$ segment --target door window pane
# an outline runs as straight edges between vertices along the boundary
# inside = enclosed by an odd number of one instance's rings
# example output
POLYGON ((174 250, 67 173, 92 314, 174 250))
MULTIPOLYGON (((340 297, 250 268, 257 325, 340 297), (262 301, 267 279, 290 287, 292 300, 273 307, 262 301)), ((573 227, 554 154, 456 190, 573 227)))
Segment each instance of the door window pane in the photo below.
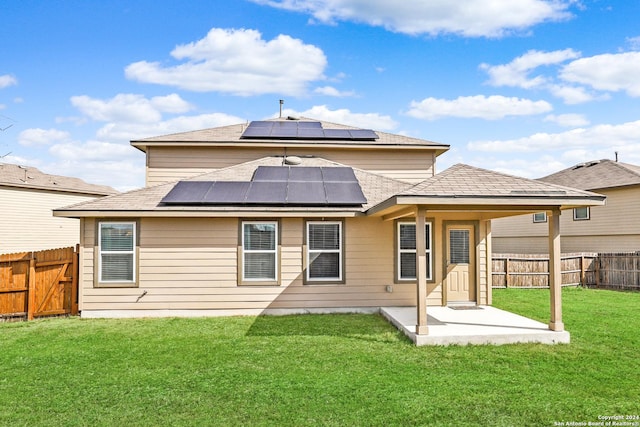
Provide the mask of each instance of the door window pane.
POLYGON ((450 230, 449 237, 449 259, 451 264, 469 264, 469 230, 450 230))

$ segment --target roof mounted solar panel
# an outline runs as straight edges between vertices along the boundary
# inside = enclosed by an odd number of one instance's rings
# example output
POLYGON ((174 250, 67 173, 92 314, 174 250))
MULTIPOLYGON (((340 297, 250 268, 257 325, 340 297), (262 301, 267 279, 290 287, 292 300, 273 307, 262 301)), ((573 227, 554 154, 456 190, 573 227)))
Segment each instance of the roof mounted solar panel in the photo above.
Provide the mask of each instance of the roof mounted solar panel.
POLYGON ((204 196, 201 202, 204 204, 240 204, 245 202, 246 194, 250 186, 251 182, 236 182, 218 181, 213 183, 213 185, 209 192, 204 196))
POLYGON ((258 166, 251 181, 179 181, 160 202, 165 205, 202 206, 230 205, 247 206, 358 206, 368 202, 352 169, 348 167, 267 166, 258 166))
POLYGON ((305 128, 312 128, 321 129, 322 127, 322 123, 317 121, 298 121, 293 123, 297 123, 297 127, 300 129, 305 128))
POLYGON ((207 193, 211 188, 213 184, 212 182, 204 181, 179 181, 161 201, 161 203, 170 204, 195 204, 200 203, 207 193))
POLYGON ((349 132, 351 139, 356 140, 363 140, 378 139, 378 135, 372 130, 366 129, 350 129, 349 132))
POLYGON ((327 139, 351 139, 351 136, 348 129, 324 129, 325 137, 327 139))
POLYGON ((327 204, 332 205, 359 205, 367 203, 367 201, 358 182, 324 182, 324 185, 327 198, 327 204))
POLYGON ((318 167, 313 167, 295 166, 289 168, 289 181, 316 182, 322 182, 323 178, 322 169, 318 167))
POLYGON ((352 168, 348 167, 326 167, 322 169, 323 180, 326 182, 358 182, 358 181, 352 168))
POLYGON ((289 167, 269 166, 259 166, 254 173, 252 181, 256 182, 261 181, 287 181, 289 176, 289 167))
POLYGON ((321 122, 315 121, 306 121, 288 120, 286 121, 254 121, 249 124, 241 136, 241 139, 290 139, 313 140, 334 140, 338 139, 349 140, 374 140, 379 138, 377 134, 372 130, 364 129, 324 129, 321 122))
POLYGON ((301 139, 322 139, 325 137, 325 133, 324 129, 320 128, 312 127, 302 127, 298 129, 298 137, 301 139))
POLYGON ((245 202, 247 204, 255 204, 282 205, 286 204, 287 186, 287 181, 273 182, 257 182, 253 181, 251 184, 247 192, 245 202))
POLYGON ((327 201, 323 182, 293 182, 289 181, 287 189, 287 204, 300 205, 325 205, 327 201))

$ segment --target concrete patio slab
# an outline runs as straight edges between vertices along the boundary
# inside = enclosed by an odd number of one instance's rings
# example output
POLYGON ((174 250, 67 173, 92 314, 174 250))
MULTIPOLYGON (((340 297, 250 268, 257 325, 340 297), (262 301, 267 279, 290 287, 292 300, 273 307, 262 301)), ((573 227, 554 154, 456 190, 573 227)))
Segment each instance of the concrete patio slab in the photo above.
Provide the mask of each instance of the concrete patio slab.
POLYGON ((554 344, 570 342, 570 335, 567 331, 559 332, 552 331, 543 323, 512 313, 489 306, 477 306, 472 307, 427 307, 427 315, 428 335, 415 333, 415 329, 417 316, 416 307, 381 307, 381 314, 406 335, 418 346, 427 345, 451 345, 488 344, 497 345, 519 343, 533 343, 554 344))

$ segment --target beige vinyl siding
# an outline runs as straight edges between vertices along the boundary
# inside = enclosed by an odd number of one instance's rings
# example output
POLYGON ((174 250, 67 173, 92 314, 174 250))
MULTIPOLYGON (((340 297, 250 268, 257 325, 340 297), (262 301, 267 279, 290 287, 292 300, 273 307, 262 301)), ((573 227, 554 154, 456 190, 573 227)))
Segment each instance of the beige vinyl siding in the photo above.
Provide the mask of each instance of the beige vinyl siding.
MULTIPOLYGON (((541 237, 524 237, 520 238, 502 237, 496 237, 496 234, 493 234, 492 240, 493 254, 547 254, 549 251, 549 242, 547 236, 541 237)), ((566 242, 567 236, 561 236, 561 243, 563 247, 563 252, 566 242)))
POLYGON ((476 281, 477 285, 476 300, 478 304, 487 305, 489 298, 488 292, 489 286, 489 278, 491 275, 491 258, 490 245, 491 221, 479 221, 478 228, 478 239, 476 255, 477 263, 477 276, 476 281))
POLYGON ((270 156, 281 156, 285 154, 292 156, 315 156, 408 182, 416 183, 434 175, 435 153, 431 150, 398 149, 394 150, 386 149, 348 149, 320 147, 316 148, 283 148, 195 147, 147 147, 147 170, 146 185, 150 186, 192 177, 215 170, 270 156))
POLYGON ((281 219, 281 246, 280 250, 281 286, 237 286, 238 219, 165 219, 143 218, 140 222, 139 275, 137 288, 94 288, 93 283, 93 271, 95 235, 95 220, 86 220, 83 229, 82 271, 81 282, 83 296, 81 310, 225 310, 311 308, 369 307, 415 304, 415 285, 393 285, 393 293, 386 293, 386 286, 394 283, 393 222, 384 222, 377 218, 352 218, 345 220, 345 272, 346 284, 338 285, 323 284, 303 285, 303 250, 304 218, 281 219), (144 291, 148 292, 136 302, 144 291))
MULTIPOLYGON (((623 189, 605 190, 597 191, 601 194, 607 196, 606 205, 602 206, 590 207, 590 220, 574 221, 572 210, 562 211, 560 228, 562 252, 615 252, 640 250, 640 219, 640 187, 629 187, 623 189)), ((493 233, 493 253, 548 253, 548 223, 533 223, 533 214, 519 216, 492 221, 493 233)))
POLYGON ((79 220, 69 218, 53 217, 52 210, 58 208, 93 199, 93 197, 72 194, 12 187, 0 187, 0 253, 20 252, 74 246, 79 242, 79 220))

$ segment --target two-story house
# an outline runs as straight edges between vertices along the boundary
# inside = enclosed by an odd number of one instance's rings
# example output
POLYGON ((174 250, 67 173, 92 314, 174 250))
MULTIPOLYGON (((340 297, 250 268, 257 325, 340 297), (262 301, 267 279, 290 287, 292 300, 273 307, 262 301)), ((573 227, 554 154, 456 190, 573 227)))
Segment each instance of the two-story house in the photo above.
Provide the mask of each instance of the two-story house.
MULTIPOLYGON (((436 174, 436 158, 450 147, 421 139, 307 119, 280 118, 132 141, 132 145, 146 153, 146 188, 56 210, 55 215, 81 219, 81 256, 80 307, 83 316, 104 317, 216 315, 345 311, 372 311, 384 306, 417 307, 417 334, 426 333, 427 305, 491 304, 491 219, 548 210, 553 226, 560 209, 603 204, 604 196, 459 164, 436 174)), ((552 300, 551 329, 562 330, 560 299, 552 300)), ((549 248, 558 248, 560 229, 550 227, 549 248)))

